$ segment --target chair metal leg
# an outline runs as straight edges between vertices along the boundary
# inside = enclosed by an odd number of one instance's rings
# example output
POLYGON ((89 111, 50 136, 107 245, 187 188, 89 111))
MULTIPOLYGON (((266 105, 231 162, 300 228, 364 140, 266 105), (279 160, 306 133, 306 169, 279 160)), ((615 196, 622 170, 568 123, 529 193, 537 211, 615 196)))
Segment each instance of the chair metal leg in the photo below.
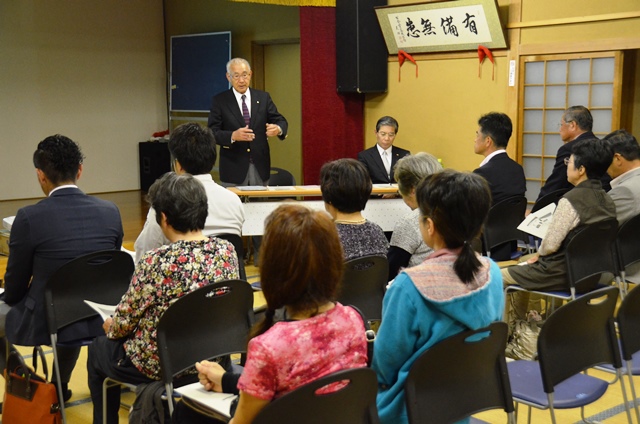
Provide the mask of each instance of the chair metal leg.
POLYGON ((174 411, 173 398, 173 385, 169 383, 165 385, 165 389, 167 400, 169 411, 170 416, 172 416, 174 411))
POLYGON ((626 361, 627 375, 629 382, 632 398, 632 400, 635 411, 637 422, 640 423, 640 409, 638 405, 633 377, 632 370, 632 361, 626 361))
POLYGON ((115 380, 108 378, 103 379, 102 396, 102 406, 103 424, 107 424, 107 392, 109 388, 114 387, 121 384, 115 380))
MULTIPOLYGON (((623 376, 620 370, 616 370, 616 378, 620 380, 620 382, 623 398, 624 403, 628 421, 631 424, 632 424, 633 421, 632 421, 630 409, 627 395, 624 381, 623 376)), ((634 398, 634 406, 635 404, 635 396, 634 398)))
POLYGON ((66 414, 64 402, 64 396, 59 365, 57 350, 56 346, 57 338, 56 334, 52 334, 51 337, 52 347, 54 359, 53 360, 54 370, 56 378, 57 388, 57 394, 59 399, 60 409, 62 417, 62 422, 65 424, 67 423, 66 418, 66 414))
POLYGON ((103 424, 107 424, 107 407, 106 409, 107 401, 107 389, 112 386, 109 384, 109 380, 105 378, 103 381, 102 394, 102 409, 103 421, 102 419, 103 424))
POLYGON ((551 417, 551 420, 552 424, 556 424, 555 411, 553 406, 554 400, 554 394, 552 393, 547 393, 547 397, 549 405, 549 409, 551 417))
MULTIPOLYGON (((136 385, 119 381, 108 377, 103 380, 102 391, 103 409, 102 407, 103 423, 106 424, 107 422, 107 392, 109 388, 117 386, 123 386, 129 389, 135 393, 136 385)), ((127 409, 131 409, 131 405, 128 405, 120 401, 120 407, 123 407, 127 409)))

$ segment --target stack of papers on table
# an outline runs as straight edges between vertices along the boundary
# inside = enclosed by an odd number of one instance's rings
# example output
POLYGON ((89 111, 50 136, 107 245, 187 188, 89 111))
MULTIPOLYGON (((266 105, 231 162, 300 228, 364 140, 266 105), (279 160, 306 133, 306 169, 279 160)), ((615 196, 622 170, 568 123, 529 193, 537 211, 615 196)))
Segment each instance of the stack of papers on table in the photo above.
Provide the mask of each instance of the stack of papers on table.
POLYGON ((268 187, 264 186, 259 186, 255 185, 257 186, 237 186, 236 188, 241 191, 266 191, 268 187))
POLYGON ((522 231, 532 235, 541 239, 544 239, 556 207, 556 203, 552 203, 533 213, 529 214, 517 228, 522 231))
POLYGON ((15 217, 16 216, 10 216, 3 219, 3 226, 6 230, 11 231, 12 225, 14 221, 15 217))
POLYGON ((179 393, 185 398, 190 399, 224 417, 230 418, 230 408, 232 403, 237 397, 237 395, 207 391, 204 388, 199 382, 187 385, 175 389, 175 392, 179 393))
POLYGON ((268 189, 270 191, 287 191, 296 190, 296 187, 292 186, 269 186, 268 189))

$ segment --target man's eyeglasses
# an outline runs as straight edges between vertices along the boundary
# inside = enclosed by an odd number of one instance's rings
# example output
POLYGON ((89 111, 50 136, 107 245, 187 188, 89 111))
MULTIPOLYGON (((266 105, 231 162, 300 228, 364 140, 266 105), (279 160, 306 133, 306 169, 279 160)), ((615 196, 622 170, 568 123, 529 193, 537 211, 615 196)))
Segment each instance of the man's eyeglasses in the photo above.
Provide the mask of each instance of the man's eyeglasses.
POLYGON ((571 162, 572 164, 571 159, 570 157, 566 157, 565 159, 564 157, 564 163, 567 167, 571 162))
POLYGON ((390 138, 394 138, 396 135, 397 134, 392 132, 390 133, 382 132, 378 132, 379 136, 383 138, 387 136, 390 138))
POLYGON ((570 120, 571 121, 561 121, 558 125, 558 129, 559 129, 563 126, 570 123, 570 122, 574 122, 570 120))
POLYGON ((244 80, 249 79, 251 75, 248 73, 244 73, 242 74, 235 74, 231 75, 231 78, 236 81, 239 80, 243 79, 244 80))

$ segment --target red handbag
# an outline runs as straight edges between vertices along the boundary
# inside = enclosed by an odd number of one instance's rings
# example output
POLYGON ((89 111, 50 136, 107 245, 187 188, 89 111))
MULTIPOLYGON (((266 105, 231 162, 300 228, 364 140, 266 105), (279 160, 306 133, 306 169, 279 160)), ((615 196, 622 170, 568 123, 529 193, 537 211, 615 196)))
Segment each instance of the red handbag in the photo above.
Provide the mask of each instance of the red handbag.
POLYGON ((11 351, 7 360, 7 367, 5 371, 5 378, 6 384, 2 415, 2 421, 11 424, 62 424, 62 419, 59 402, 55 385, 48 381, 48 371, 44 353, 41 347, 36 346, 33 352, 33 369, 26 366, 23 358, 17 351, 11 351), (38 376, 37 371, 38 356, 40 356, 43 367, 44 377, 38 376))

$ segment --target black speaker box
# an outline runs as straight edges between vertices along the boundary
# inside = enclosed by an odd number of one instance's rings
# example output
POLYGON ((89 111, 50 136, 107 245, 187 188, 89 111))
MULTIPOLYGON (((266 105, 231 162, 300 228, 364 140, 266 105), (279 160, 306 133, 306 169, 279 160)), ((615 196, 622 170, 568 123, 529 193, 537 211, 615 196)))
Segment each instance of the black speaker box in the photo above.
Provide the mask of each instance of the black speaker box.
POLYGON ((167 142, 139 142, 140 189, 147 192, 149 188, 155 181, 155 180, 171 170, 171 160, 167 142))
POLYGON ((337 91, 343 93, 381 93, 387 91, 388 57, 388 52, 377 18, 374 7, 387 5, 387 0, 336 0, 336 63, 337 91))

